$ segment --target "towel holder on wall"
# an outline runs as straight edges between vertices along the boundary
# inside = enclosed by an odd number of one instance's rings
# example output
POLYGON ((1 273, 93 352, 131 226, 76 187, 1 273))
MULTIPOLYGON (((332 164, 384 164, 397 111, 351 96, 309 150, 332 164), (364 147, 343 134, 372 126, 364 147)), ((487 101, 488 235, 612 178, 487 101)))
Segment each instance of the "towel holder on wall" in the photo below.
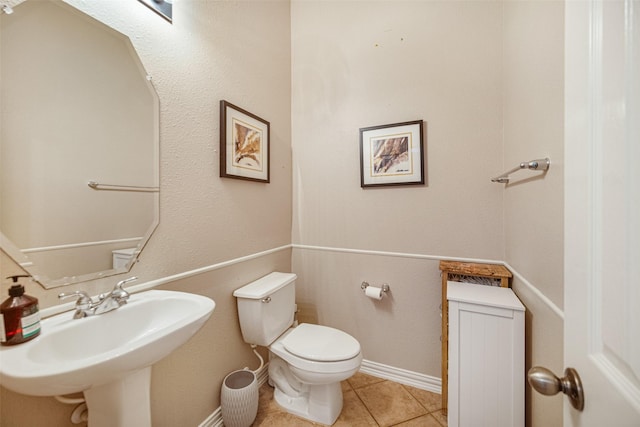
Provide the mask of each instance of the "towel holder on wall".
POLYGON ((510 180, 509 175, 520 170, 525 169, 544 171, 548 170, 550 166, 550 158, 545 158, 543 159, 538 159, 527 162, 522 162, 516 167, 496 177, 491 179, 492 182, 503 183, 508 184, 510 180))
POLYGON ((107 184, 99 183, 95 181, 89 181, 87 184, 89 187, 95 190, 120 191, 141 192, 159 192, 159 188, 157 187, 138 186, 122 185, 107 184))

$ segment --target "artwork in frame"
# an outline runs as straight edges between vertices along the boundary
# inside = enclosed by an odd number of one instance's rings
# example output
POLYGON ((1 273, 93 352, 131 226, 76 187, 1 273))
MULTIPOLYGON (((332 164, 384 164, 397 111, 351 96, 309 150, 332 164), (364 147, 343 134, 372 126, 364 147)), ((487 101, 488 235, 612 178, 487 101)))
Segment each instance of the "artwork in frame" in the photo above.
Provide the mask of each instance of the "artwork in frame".
POLYGON ((423 120, 413 121, 368 127, 360 129, 360 155, 361 187, 391 186, 406 185, 424 185, 423 120))
POLYGON ((224 100, 220 100, 220 176, 224 177, 270 183, 270 123, 259 117, 224 100))

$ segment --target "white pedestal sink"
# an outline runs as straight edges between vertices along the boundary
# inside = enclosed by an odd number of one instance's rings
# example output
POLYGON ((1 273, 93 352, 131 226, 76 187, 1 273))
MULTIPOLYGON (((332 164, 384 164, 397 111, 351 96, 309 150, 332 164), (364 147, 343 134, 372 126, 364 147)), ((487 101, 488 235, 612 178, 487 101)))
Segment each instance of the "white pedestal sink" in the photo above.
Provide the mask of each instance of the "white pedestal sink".
POLYGON ((196 333, 210 316, 215 307, 214 301, 206 297, 182 292, 153 290, 132 295, 127 304, 111 312, 81 319, 73 319, 70 311, 45 319, 41 323, 42 333, 33 340, 19 345, 0 348, 0 383, 9 390, 32 396, 52 396, 83 392, 87 403, 90 427, 150 427, 150 381, 151 365, 165 357, 183 344, 196 333))

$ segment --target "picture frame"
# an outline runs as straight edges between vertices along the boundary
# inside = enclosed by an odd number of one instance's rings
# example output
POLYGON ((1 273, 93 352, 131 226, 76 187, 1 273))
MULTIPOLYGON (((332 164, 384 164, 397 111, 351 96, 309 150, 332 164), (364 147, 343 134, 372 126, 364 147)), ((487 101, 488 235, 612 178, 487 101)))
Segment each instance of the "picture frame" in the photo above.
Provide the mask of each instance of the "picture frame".
POLYGON ((411 185, 424 185, 424 178, 425 174, 424 165, 423 120, 405 122, 360 128, 360 175, 362 188, 371 187, 411 185))
POLYGON ((270 183, 270 123, 263 119, 225 100, 220 100, 220 176, 225 177, 266 183, 270 183))

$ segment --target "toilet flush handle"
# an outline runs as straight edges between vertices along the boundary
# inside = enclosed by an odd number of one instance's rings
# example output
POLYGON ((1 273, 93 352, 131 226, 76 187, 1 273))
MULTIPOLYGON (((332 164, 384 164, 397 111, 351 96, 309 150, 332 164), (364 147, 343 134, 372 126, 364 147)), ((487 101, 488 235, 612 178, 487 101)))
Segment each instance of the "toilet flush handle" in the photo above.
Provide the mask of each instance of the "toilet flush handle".
POLYGON ((261 302, 264 303, 270 303, 271 301, 271 297, 269 296, 267 297, 262 299, 261 302))

